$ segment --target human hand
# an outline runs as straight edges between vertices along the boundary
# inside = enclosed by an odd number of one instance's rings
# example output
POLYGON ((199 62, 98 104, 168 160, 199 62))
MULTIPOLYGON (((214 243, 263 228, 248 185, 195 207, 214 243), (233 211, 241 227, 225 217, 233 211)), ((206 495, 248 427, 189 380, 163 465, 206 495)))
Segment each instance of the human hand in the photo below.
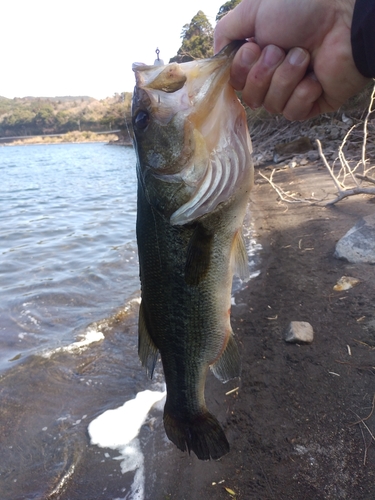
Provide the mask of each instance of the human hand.
POLYGON ((338 0, 332 3, 325 0, 244 0, 220 21, 215 30, 215 53, 232 40, 249 39, 238 51, 231 67, 231 83, 236 90, 241 90, 244 101, 253 109, 262 105, 270 112, 283 113, 285 117, 291 120, 303 120, 319 114, 336 110, 350 97, 356 94, 367 84, 368 80, 360 74, 355 65, 352 54, 350 35, 351 22, 355 0, 338 0))

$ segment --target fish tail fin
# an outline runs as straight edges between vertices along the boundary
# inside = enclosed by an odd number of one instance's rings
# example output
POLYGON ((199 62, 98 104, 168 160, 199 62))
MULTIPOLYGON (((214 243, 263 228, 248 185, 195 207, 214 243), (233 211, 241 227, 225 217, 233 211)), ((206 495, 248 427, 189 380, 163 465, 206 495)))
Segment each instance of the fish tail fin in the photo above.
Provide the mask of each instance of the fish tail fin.
POLYGON ((224 432, 221 426, 215 417, 207 410, 200 414, 188 420, 183 420, 173 417, 165 408, 163 419, 166 433, 169 439, 182 451, 193 451, 200 460, 218 459, 229 452, 229 445, 224 432))

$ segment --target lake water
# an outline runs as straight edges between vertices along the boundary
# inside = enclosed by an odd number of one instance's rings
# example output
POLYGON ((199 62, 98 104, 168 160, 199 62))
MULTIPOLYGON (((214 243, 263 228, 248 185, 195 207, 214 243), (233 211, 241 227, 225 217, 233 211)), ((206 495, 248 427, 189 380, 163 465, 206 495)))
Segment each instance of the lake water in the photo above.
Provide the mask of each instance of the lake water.
POLYGON ((0 369, 8 369, 12 359, 23 358, 31 353, 71 342, 90 322, 99 319, 124 304, 124 300, 139 288, 135 237, 136 193, 135 159, 133 148, 110 147, 103 144, 66 144, 4 147, 0 149, 0 369))
MULTIPOLYGON (((159 432, 158 454, 169 453, 174 448, 165 437, 161 417, 162 402, 153 415, 147 414, 151 405, 163 397, 164 385, 160 366, 153 382, 147 379, 137 357, 137 313, 139 302, 138 264, 135 238, 136 198, 135 154, 133 149, 99 144, 61 144, 0 147, 0 499, 5 500, 54 498, 69 499, 136 499, 153 498, 146 491, 152 491, 156 476, 150 472, 155 466, 156 456, 145 458, 144 450, 153 432, 159 432), (88 433, 89 423, 103 421, 104 431, 112 426, 110 418, 97 419, 112 408, 119 408, 129 437, 116 442, 100 437, 97 425, 95 437, 88 433), (128 403, 135 398, 140 403, 138 410, 128 403), (153 422, 152 428, 146 425, 139 429, 146 418, 153 422)), ((257 249, 248 230, 249 250, 257 249)), ((115 417, 113 426, 120 425, 115 417)))

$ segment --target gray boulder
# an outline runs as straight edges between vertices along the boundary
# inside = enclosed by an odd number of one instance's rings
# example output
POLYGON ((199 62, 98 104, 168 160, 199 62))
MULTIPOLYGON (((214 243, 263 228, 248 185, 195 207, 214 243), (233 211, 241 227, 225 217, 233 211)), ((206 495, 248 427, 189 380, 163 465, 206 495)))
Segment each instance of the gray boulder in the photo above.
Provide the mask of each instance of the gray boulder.
POLYGON ((347 260, 352 263, 366 263, 375 264, 375 214, 365 217, 356 223, 354 227, 349 230, 337 243, 334 255, 338 258, 342 258, 347 260))

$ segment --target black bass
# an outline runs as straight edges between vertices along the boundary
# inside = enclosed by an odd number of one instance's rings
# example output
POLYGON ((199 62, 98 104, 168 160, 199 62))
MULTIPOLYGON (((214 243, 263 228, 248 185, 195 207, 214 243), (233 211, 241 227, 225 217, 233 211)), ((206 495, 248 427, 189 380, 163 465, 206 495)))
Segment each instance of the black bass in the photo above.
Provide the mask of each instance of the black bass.
POLYGON ((209 367, 223 383, 240 375, 240 358, 230 324, 231 290, 233 272, 245 276, 248 271, 248 260, 242 235, 242 225, 253 180, 250 137, 248 133, 245 112, 232 87, 228 84, 230 65, 239 44, 234 42, 212 58, 179 64, 173 63, 163 66, 132 65, 136 78, 132 109, 135 147, 137 154, 138 193, 137 234, 142 295, 139 319, 139 356, 151 377, 160 351, 167 388, 167 395, 163 419, 167 436, 181 450, 194 451, 200 460, 217 459, 229 451, 229 445, 219 421, 207 410, 204 395, 205 381, 209 367))

